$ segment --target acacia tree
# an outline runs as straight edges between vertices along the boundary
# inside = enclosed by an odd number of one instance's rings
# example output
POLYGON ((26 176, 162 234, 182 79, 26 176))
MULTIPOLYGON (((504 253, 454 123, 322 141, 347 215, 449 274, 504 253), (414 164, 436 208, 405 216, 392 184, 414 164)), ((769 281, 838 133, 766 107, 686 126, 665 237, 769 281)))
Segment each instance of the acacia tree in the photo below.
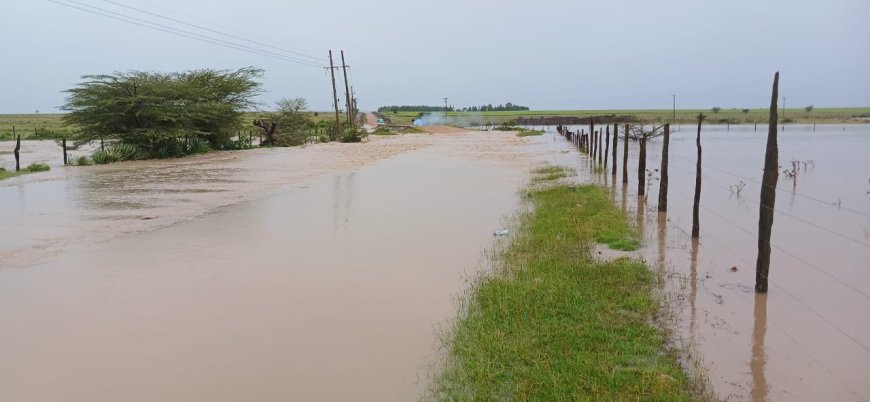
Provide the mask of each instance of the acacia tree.
POLYGON ((173 73, 133 72, 83 76, 84 81, 74 88, 66 91, 69 95, 62 109, 70 112, 63 117, 64 124, 78 127, 77 143, 86 142, 99 138, 115 139, 123 143, 137 145, 149 152, 168 145, 175 146, 180 140, 194 138, 209 141, 213 147, 220 147, 229 134, 241 126, 244 111, 256 105, 252 98, 261 92, 261 84, 254 80, 262 76, 262 70, 249 67, 233 71, 223 71, 207 69, 173 73))

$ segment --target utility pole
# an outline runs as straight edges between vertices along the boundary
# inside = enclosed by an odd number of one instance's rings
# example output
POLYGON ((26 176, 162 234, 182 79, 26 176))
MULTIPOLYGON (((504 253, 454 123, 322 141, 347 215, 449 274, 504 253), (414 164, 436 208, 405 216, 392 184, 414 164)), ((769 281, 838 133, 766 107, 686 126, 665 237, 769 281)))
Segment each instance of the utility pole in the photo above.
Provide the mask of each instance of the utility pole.
POLYGON ((340 123, 338 101, 334 70, 335 72, 335 67, 333 63, 332 51, 330 49, 329 53, 330 67, 330 72, 332 80, 333 94, 334 99, 335 117, 335 128, 333 136, 333 141, 335 139, 340 131, 340 123))
POLYGON ((351 113, 354 118, 354 121, 357 115, 358 111, 357 106, 357 100, 354 93, 354 89, 352 85, 350 88, 351 109, 352 111, 351 113))
POLYGON ((672 94, 673 102, 673 110, 672 123, 676 123, 675 110, 675 104, 676 94, 672 94))
POLYGON ((449 107, 448 106, 448 99, 450 98, 445 97, 444 99, 443 97, 445 108, 445 113, 447 112, 449 107))
POLYGON ((353 111, 352 104, 352 98, 350 93, 348 80, 347 77, 347 66, 345 62, 344 52, 341 50, 342 67, 343 71, 345 87, 346 91, 346 98, 348 119, 350 126, 354 127, 352 115, 353 111))

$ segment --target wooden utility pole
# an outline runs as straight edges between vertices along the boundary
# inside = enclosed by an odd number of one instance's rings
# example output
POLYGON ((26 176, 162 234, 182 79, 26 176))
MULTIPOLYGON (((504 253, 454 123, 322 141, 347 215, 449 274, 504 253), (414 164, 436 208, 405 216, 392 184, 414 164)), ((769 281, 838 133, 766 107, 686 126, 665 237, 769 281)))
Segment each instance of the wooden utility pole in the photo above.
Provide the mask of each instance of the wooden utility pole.
POLYGON ((664 133, 662 154, 660 172, 660 186, 659 191, 658 212, 667 212, 668 174, 668 153, 669 143, 670 125, 665 123, 664 128, 664 133))
POLYGON ((335 113, 335 124, 334 131, 331 139, 336 139, 340 130, 340 126, 339 109, 337 93, 335 77, 334 73, 335 69, 331 49, 329 52, 330 67, 330 71, 332 82, 335 113))
POLYGON ((692 238, 699 238, 699 211, 701 190, 702 178, 701 168, 702 166, 702 149, 700 139, 702 123, 706 116, 705 117, 702 113, 697 116, 698 122, 698 126, 696 140, 697 153, 696 172, 695 188, 693 204, 693 215, 692 238))
POLYGON ((349 124, 353 129, 354 125, 352 115, 353 111, 352 102, 352 97, 350 93, 349 85, 347 75, 347 70, 348 66, 346 64, 343 50, 341 50, 342 67, 346 92, 347 115, 349 124))
POLYGON ((63 161, 65 167, 68 163, 67 148, 66 137, 62 138, 63 156, 63 161))
POLYGON ((759 293, 766 293, 768 289, 768 282, 771 248, 770 243, 773 220, 778 172, 777 107, 779 72, 775 72, 770 110, 768 137, 766 148, 763 178, 761 187, 760 202, 758 249, 756 267, 756 279, 755 290, 759 293))
POLYGON ((622 181, 626 186, 629 182, 628 169, 628 153, 629 149, 628 144, 628 138, 630 125, 626 123, 624 127, 623 150, 624 150, 623 157, 623 176, 622 181))
POLYGON ((615 177, 617 174, 617 156, 618 134, 618 124, 613 124, 613 133, 612 156, 612 176, 614 176, 613 182, 615 185, 615 177))

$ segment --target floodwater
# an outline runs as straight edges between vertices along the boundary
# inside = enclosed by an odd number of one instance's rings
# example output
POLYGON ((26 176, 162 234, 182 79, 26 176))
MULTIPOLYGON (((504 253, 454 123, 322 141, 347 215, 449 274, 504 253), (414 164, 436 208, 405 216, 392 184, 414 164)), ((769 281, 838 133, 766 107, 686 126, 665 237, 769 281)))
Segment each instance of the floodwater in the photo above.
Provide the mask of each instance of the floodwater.
POLYGON ((366 144, 326 144, 294 149, 217 153, 167 161, 143 161, 84 168, 59 168, 45 175, 30 175, 0 184, 0 356, 0 401, 68 401, 411 400, 420 397, 440 357, 438 336, 455 313, 454 298, 478 266, 482 249, 493 245, 493 234, 518 207, 518 193, 533 166, 558 152, 551 137, 518 138, 510 132, 379 137, 366 144))
POLYGON ((575 163, 586 178, 611 186, 611 194, 616 203, 632 212, 646 236, 642 257, 666 274, 667 292, 682 345, 701 353, 702 359, 688 364, 705 370, 717 395, 722 399, 762 401, 870 400, 870 250, 870 126, 787 126, 779 135, 779 160, 783 170, 792 170, 791 160, 801 161, 796 180, 780 173, 773 228, 769 294, 755 295, 754 283, 760 186, 766 140, 766 126, 706 126, 702 133, 702 188, 700 218, 700 241, 690 240, 696 157, 695 127, 683 126, 670 137, 668 213, 657 213, 661 139, 648 141, 647 199, 637 197, 637 143, 630 142, 629 185, 622 186, 622 142, 618 147, 616 186, 610 173, 594 173, 585 155, 575 163), (736 189, 742 181, 745 185, 738 195, 736 189))

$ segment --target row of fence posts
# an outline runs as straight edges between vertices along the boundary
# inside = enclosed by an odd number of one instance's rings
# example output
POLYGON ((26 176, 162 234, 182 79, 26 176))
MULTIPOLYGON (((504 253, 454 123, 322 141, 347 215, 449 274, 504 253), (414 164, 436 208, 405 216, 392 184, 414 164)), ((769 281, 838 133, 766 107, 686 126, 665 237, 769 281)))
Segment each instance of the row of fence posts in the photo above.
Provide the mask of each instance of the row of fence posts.
MULTIPOLYGON (((778 179, 777 104, 779 73, 774 76, 767 143, 765 152, 764 173, 761 188, 758 241, 758 254, 756 264, 756 279, 755 290, 759 293, 767 293, 771 249, 770 242, 774 211, 777 179, 778 179)), ((596 163, 606 169, 608 165, 608 155, 612 155, 611 173, 613 186, 617 176, 617 150, 619 138, 619 124, 613 124, 613 133, 612 144, 610 138, 610 125, 605 125, 605 130, 596 130, 594 119, 590 119, 588 134, 582 128, 572 132, 567 126, 557 125, 557 131, 590 158, 591 163, 596 163)), ((695 190, 693 199, 692 224, 692 238, 697 240, 700 236, 699 214, 702 178, 702 157, 701 134, 702 124, 706 116, 700 113, 697 117, 695 190)), ((657 211, 666 214, 668 207, 668 173, 670 130, 670 124, 664 124, 657 211)), ((644 130, 637 130, 639 148, 637 173, 638 183, 638 197, 645 197, 646 163, 646 149, 647 135, 644 130)), ((630 125, 626 123, 623 128, 623 171, 622 182, 624 186, 628 184, 628 148, 630 125)))

